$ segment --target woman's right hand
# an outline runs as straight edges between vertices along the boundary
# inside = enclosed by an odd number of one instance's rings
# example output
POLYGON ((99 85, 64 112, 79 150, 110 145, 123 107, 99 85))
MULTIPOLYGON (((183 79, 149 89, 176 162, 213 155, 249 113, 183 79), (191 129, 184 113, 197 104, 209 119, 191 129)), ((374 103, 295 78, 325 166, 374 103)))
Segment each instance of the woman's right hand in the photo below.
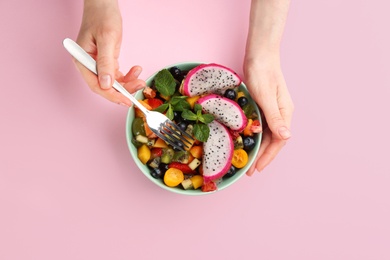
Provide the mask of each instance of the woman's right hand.
POLYGON ((78 36, 77 43, 97 61, 97 65, 98 77, 78 62, 74 62, 88 85, 92 91, 115 103, 130 106, 131 104, 130 100, 117 91, 112 87, 114 80, 120 82, 131 94, 145 86, 145 82, 137 78, 143 69, 139 66, 133 66, 125 76, 119 71, 118 59, 120 51, 122 36, 122 19, 117 0, 84 0, 84 9, 81 27, 78 36))

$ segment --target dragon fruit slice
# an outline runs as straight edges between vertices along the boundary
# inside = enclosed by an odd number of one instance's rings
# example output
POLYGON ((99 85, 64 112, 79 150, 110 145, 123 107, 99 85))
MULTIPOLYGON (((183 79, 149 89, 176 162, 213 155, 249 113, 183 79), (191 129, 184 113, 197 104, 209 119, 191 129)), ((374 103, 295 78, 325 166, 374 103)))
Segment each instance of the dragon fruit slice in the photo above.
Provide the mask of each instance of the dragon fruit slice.
POLYGON ((183 83, 183 94, 187 96, 195 96, 210 93, 215 93, 223 95, 226 89, 235 87, 241 84, 241 79, 235 72, 228 68, 218 64, 213 63, 211 64, 203 64, 196 67, 189 71, 183 83))
POLYGON ((210 133, 207 141, 203 143, 203 163, 202 161, 204 183, 218 179, 222 177, 229 169, 231 165, 231 161, 233 156, 234 146, 232 138, 227 128, 216 120, 211 121, 208 125, 210 129, 210 133))
POLYGON ((240 132, 246 127, 247 123, 247 119, 243 111, 239 105, 235 102, 227 98, 214 94, 210 94, 197 100, 198 104, 202 105, 204 112, 211 114, 215 117, 215 119, 231 129, 240 132))

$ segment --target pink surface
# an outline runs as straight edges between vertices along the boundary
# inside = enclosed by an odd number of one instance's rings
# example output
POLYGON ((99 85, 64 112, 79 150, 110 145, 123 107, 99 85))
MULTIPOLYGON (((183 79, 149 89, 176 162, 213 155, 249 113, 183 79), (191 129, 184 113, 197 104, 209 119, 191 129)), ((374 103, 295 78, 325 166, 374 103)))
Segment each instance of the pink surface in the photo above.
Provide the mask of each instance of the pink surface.
MULTIPOLYGON (((81 1, 17 1, 0 1, 1 36, 0 40, 2 92, 0 96, 0 153, 0 259, 96 259, 377 259, 390 259, 390 170, 389 159, 390 67, 389 2, 382 0, 365 1, 339 0, 315 1, 292 1, 282 48, 283 68, 296 108, 293 124, 293 138, 269 167, 260 174, 242 179, 230 188, 210 196, 196 197, 179 196, 156 187, 138 171, 128 151, 125 136, 126 109, 106 101, 91 92, 84 83, 61 44, 63 37, 76 38, 81 18, 81 1)), ((249 1, 200 0, 196 1, 164 1, 121 1, 124 20, 124 35, 120 63, 123 70, 136 63, 144 66, 143 79, 164 65, 189 60, 216 62, 232 68, 241 74, 249 1)))

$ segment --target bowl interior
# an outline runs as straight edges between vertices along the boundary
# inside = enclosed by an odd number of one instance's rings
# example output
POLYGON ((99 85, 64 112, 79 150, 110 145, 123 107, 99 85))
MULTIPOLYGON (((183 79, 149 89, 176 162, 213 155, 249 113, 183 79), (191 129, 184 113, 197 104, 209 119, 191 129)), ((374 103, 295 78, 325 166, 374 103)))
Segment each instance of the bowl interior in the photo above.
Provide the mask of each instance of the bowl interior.
MULTIPOLYGON (((139 168, 147 178, 158 186, 164 189, 175 193, 187 195, 206 195, 214 192, 203 192, 199 189, 195 190, 185 190, 180 186, 173 188, 166 186, 162 180, 153 178, 150 174, 150 169, 139 160, 137 154, 137 148, 133 145, 131 141, 133 137, 132 130, 132 122, 134 118, 135 114, 134 107, 131 107, 128 112, 127 116, 126 127, 126 132, 127 142, 130 152, 136 163, 139 168)), ((262 135, 261 133, 257 135, 256 146, 252 151, 248 153, 249 159, 248 164, 244 167, 242 169, 238 169, 235 175, 229 178, 223 179, 221 183, 218 184, 218 191, 222 190, 226 188, 234 183, 245 174, 254 161, 259 149, 261 142, 262 135)), ((179 63, 164 67, 169 68, 173 66, 176 66, 182 70, 189 70, 202 63, 200 62, 188 62, 184 63, 179 63)), ((239 87, 239 91, 243 91, 255 108, 256 113, 259 115, 259 119, 261 121, 260 112, 256 104, 250 96, 246 87, 243 82, 239 87)), ((142 89, 135 94, 136 99, 144 99, 142 89)), ((151 85, 154 77, 157 73, 157 72, 146 80, 146 84, 149 86, 151 85)))

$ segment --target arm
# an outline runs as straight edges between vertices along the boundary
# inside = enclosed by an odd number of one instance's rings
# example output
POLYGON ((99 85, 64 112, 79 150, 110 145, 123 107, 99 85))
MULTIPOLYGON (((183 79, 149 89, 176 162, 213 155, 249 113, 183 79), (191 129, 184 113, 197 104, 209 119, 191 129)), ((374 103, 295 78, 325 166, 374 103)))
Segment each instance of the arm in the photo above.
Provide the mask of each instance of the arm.
POLYGON ((249 90, 264 114, 263 124, 269 126, 264 128, 262 144, 256 161, 248 171, 247 174, 252 175, 255 170, 260 171, 264 169, 275 157, 291 136, 290 129, 291 120, 294 107, 284 79, 280 64, 280 46, 289 7, 289 0, 252 0, 250 15, 250 20, 244 64, 244 71, 245 77, 249 90))
POLYGON ((132 102, 111 87, 115 79, 124 84, 128 91, 132 93, 146 85, 142 80, 137 79, 142 69, 140 66, 133 66, 125 77, 119 70, 118 59, 121 45, 122 35, 122 19, 117 0, 84 0, 84 8, 82 22, 77 41, 79 45, 87 51, 90 55, 96 59, 97 65, 98 77, 86 69, 76 61, 76 64, 84 79, 91 89, 94 92, 113 102, 125 105, 130 106, 132 102))

